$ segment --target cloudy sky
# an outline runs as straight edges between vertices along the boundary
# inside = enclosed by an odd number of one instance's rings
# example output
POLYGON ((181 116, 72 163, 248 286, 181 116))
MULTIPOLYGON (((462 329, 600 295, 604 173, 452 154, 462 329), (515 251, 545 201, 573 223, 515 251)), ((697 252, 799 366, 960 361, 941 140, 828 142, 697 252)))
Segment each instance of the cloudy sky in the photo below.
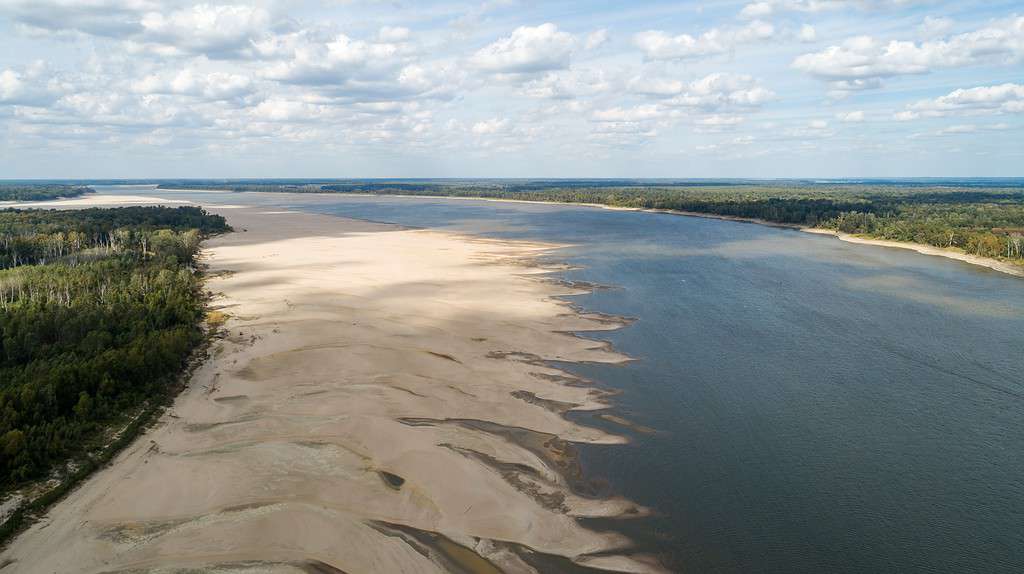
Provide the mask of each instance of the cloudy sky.
POLYGON ((0 178, 127 177, 700 177, 1015 176, 1024 176, 1024 6, 1019 1, 785 0, 689 2, 491 0, 479 1, 270 0, 242 3, 142 0, 0 0, 0 178))

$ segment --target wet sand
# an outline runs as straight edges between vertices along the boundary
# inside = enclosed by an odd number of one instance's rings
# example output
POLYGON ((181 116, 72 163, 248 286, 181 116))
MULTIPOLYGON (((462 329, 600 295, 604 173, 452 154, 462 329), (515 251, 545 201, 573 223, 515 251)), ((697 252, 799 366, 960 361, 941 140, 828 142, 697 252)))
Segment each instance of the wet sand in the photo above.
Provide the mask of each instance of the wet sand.
POLYGON ((210 357, 157 425, 60 503, 0 554, 1 572, 404 572, 588 572, 597 569, 637 572, 660 570, 646 557, 630 554, 630 542, 618 534, 583 529, 577 517, 636 517, 646 512, 629 501, 595 496, 575 459, 575 444, 623 444, 625 438, 571 422, 562 416, 567 409, 604 409, 607 394, 544 363, 549 360, 615 363, 629 360, 601 343, 573 336, 569 332, 618 328, 622 324, 605 316, 580 314, 557 296, 580 292, 578 287, 543 280, 535 258, 557 248, 547 244, 496 241, 318 215, 235 207, 222 212, 237 231, 208 241, 204 252, 215 309, 227 315, 221 338, 213 343, 210 357))

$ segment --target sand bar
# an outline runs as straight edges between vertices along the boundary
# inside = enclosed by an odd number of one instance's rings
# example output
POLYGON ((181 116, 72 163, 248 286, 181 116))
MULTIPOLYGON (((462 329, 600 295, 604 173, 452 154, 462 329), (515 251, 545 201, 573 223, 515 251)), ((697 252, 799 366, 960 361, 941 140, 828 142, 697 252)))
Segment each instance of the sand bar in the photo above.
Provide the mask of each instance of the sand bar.
POLYGON ((618 328, 621 322, 578 313, 556 296, 578 292, 577 288, 539 279, 535 258, 557 247, 545 244, 497 241, 319 215, 238 208, 222 212, 238 232, 209 240, 204 251, 215 308, 228 315, 223 337, 160 423, 55 507, 0 554, 3 572, 343 572, 547 572, 566 566, 634 572, 659 571, 648 558, 629 554, 630 542, 620 535, 581 528, 577 516, 641 516, 645 510, 623 499, 592 497, 572 455, 576 443, 617 444, 626 439, 565 420, 564 409, 603 409, 605 393, 543 363, 547 360, 617 363, 628 360, 605 345, 565 333, 618 328))

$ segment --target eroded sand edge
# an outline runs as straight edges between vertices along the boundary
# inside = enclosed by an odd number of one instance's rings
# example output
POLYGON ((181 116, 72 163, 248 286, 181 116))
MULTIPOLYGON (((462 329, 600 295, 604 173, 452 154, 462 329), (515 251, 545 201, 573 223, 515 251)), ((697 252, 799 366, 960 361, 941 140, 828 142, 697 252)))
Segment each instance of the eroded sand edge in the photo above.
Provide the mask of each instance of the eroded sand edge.
POLYGON ((238 232, 210 240, 205 248, 215 308, 228 315, 224 337, 159 424, 12 543, 0 559, 12 561, 3 572, 247 571, 386 572, 528 572, 577 571, 580 567, 633 571, 657 571, 646 557, 630 555, 628 539, 580 527, 577 516, 641 516, 645 510, 625 500, 592 497, 575 461, 573 443, 622 443, 624 438, 570 422, 561 415, 568 409, 604 409, 606 393, 544 363, 551 360, 617 363, 628 359, 602 344, 567 333, 620 327, 619 320, 579 313, 555 297, 579 291, 535 276, 548 271, 533 262, 555 245, 494 241, 319 215, 239 208, 222 212, 238 232))

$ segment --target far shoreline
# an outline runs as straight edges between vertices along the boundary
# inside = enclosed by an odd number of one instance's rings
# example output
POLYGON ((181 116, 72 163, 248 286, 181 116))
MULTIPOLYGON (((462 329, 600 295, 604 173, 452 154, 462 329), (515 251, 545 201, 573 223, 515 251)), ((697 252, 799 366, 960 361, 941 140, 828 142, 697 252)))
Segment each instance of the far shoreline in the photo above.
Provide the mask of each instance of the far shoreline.
MULTIPOLYGON (((968 254, 961 251, 912 242, 905 242, 872 238, 844 233, 834 230, 803 225, 773 222, 762 219, 665 209, 612 206, 602 204, 476 197, 394 194, 319 192, 277 192, 204 189, 198 190, 174 188, 161 188, 157 186, 152 188, 153 192, 192 193, 291 193, 297 195, 330 195, 364 197, 390 197, 480 201, 518 203, 563 206, 577 206, 618 211, 630 211, 665 214, 755 224, 821 235, 830 235, 841 241, 856 244, 911 250, 923 255, 941 257, 985 268, 1011 276, 1024 278, 1024 267, 997 259, 968 254)), ((84 196, 39 202, 0 202, 0 208, 46 208, 45 204, 64 207, 74 207, 68 203, 81 202, 83 207, 88 207, 91 200, 104 194, 98 191, 84 196)), ((132 196, 128 204, 144 198, 132 196)))
POLYGON ((564 206, 578 206, 619 211, 632 211, 702 218, 755 224, 784 229, 789 229, 819 235, 830 235, 841 241, 855 244, 911 250, 923 255, 936 256, 990 269, 1011 276, 1024 278, 1024 267, 997 259, 969 254, 961 251, 912 242, 905 242, 872 238, 849 234, 830 229, 768 221, 763 219, 666 209, 613 206, 603 204, 495 198, 428 195, 320 192, 284 192, 213 190, 196 190, 161 188, 157 187, 156 191, 191 192, 204 192, 219 191, 229 193, 295 193, 299 195, 334 195, 364 197, 391 197, 502 202, 564 206))

